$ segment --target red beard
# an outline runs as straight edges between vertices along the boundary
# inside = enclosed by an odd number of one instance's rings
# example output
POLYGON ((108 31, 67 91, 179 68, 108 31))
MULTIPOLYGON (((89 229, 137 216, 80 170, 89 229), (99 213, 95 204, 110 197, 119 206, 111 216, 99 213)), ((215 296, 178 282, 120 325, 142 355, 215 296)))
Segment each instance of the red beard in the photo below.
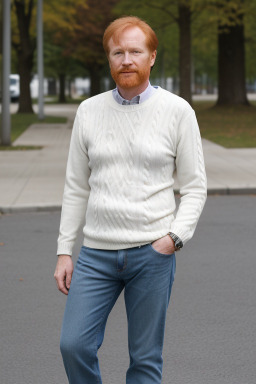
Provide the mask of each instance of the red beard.
POLYGON ((140 70, 136 69, 135 70, 127 68, 122 70, 116 70, 111 68, 111 75, 113 79, 117 85, 124 89, 137 87, 146 82, 149 77, 150 73, 150 67, 147 67, 140 70), (128 71, 132 71, 133 72, 129 74, 121 73, 124 72, 130 72, 128 71))

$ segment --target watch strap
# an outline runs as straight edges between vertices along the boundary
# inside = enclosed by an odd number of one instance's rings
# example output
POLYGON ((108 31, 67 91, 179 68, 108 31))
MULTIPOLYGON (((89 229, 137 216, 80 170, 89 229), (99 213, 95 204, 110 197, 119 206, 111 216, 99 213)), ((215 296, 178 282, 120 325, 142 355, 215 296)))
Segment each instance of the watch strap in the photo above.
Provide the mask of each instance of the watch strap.
POLYGON ((183 243, 181 239, 176 235, 172 232, 169 232, 168 235, 172 238, 173 242, 174 240, 175 250, 178 251, 183 247, 183 243))

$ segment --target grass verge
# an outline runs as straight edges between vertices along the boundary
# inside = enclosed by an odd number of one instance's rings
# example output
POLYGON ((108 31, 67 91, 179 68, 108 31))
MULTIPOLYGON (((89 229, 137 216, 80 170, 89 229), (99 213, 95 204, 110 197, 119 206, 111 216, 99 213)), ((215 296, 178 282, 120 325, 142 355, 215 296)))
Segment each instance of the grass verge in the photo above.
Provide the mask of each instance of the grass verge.
MULTIPOLYGON (((256 102, 252 102, 250 107, 245 106, 225 107, 215 107, 215 102, 205 101, 198 101, 193 104, 196 113, 202 137, 227 148, 251 148, 256 147, 256 102)), ((43 121, 39 120, 36 114, 13 114, 11 117, 12 128, 11 137, 11 142, 14 142, 31 124, 38 123, 64 123, 68 120, 64 117, 46 116, 43 121)), ((11 150, 34 149, 38 149, 42 147, 25 146, 21 147, 10 146, 10 147, 0 145, 0 150, 11 150)))
MULTIPOLYGON (((68 104, 79 104, 83 101, 89 97, 87 95, 83 95, 85 96, 82 96, 75 98, 66 97, 66 101, 63 103, 59 102, 59 101, 58 97, 50 97, 46 99, 45 100, 45 104, 49 105, 54 104, 59 104, 63 105, 68 104)), ((36 100, 35 98, 34 103, 37 103, 37 99, 36 100)))
MULTIPOLYGON (((11 114, 11 142, 13 143, 30 125, 35 124, 41 123, 46 124, 59 124, 68 122, 66 117, 49 116, 45 116, 44 120, 39 120, 37 114, 11 114)), ((43 147, 39 146, 5 146, 0 144, 0 150, 25 150, 40 149, 43 147)))
POLYGON ((251 106, 246 106, 218 107, 214 106, 214 102, 195 102, 193 106, 196 112, 199 125, 202 137, 207 139, 227 148, 251 148, 256 147, 256 106, 255 102, 251 102, 251 106))

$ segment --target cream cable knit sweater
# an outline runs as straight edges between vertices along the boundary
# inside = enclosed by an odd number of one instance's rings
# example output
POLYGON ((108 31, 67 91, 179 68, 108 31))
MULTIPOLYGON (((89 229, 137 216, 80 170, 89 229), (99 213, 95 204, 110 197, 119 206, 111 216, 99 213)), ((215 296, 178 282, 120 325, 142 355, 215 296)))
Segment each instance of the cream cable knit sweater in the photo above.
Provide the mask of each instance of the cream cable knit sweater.
POLYGON ((83 224, 84 245, 92 248, 105 249, 122 249, 146 244, 164 236, 171 230, 185 243, 192 237, 206 198, 206 179, 200 134, 195 114, 189 104, 181 98, 160 88, 143 104, 122 106, 113 99, 112 90, 86 100, 79 106, 74 123, 68 159, 57 253, 70 255, 79 229, 83 224), (173 173, 176 167, 180 187, 181 201, 176 216, 173 188, 173 173))

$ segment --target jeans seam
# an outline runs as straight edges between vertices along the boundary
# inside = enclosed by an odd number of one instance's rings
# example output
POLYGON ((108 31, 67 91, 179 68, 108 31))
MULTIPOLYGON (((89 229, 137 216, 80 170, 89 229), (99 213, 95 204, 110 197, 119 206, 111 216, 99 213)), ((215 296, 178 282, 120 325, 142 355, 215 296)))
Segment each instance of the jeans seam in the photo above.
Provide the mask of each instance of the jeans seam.
POLYGON ((118 258, 117 261, 117 272, 119 272, 119 273, 125 270, 127 266, 127 255, 125 255, 123 267, 121 268, 122 269, 118 268, 118 258))

